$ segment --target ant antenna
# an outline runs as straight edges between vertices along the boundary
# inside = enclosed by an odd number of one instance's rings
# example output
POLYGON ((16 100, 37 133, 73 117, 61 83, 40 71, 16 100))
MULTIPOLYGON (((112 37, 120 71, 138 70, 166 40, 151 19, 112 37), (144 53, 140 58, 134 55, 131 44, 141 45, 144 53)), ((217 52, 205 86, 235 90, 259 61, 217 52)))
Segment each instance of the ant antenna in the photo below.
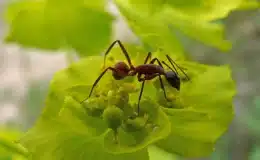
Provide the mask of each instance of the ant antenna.
POLYGON ((188 80, 190 80, 190 79, 186 73, 173 61, 169 55, 166 55, 166 56, 168 60, 172 65, 176 71, 177 75, 178 73, 176 68, 177 67, 181 70, 181 72, 185 75, 188 80), (173 65, 176 65, 176 67, 175 66, 173 65))
POLYGON ((175 67, 174 68, 173 70, 165 61, 162 61, 163 64, 167 67, 174 72, 176 72, 178 75, 178 73, 175 67))

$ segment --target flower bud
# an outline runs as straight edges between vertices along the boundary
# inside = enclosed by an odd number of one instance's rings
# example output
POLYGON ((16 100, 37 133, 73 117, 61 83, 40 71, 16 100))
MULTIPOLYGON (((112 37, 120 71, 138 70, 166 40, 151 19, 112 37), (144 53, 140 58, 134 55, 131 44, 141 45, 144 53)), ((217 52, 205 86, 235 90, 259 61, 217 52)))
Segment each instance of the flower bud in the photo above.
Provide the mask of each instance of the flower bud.
POLYGON ((124 115, 123 111, 120 108, 113 106, 109 107, 108 107, 104 110, 103 114, 103 118, 106 122, 109 128, 113 129, 114 131, 118 129, 117 128, 122 124, 122 122, 124 115))

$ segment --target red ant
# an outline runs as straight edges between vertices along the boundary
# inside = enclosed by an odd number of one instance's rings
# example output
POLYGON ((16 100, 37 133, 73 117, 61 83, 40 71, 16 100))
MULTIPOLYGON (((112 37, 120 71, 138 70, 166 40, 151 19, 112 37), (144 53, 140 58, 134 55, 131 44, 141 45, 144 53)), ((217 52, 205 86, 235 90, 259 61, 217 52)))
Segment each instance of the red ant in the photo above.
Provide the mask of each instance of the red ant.
POLYGON ((105 67, 106 58, 108 54, 115 44, 118 43, 121 49, 127 60, 129 65, 122 61, 118 62, 113 66, 115 67, 107 67, 99 76, 94 83, 91 89, 88 99, 91 95, 95 86, 96 86, 104 74, 110 69, 115 80, 119 80, 123 79, 128 76, 134 76, 137 74, 138 81, 143 83, 142 84, 141 89, 139 96, 138 103, 138 112, 137 112, 139 115, 140 106, 139 106, 143 91, 145 82, 147 80, 151 80, 158 76, 159 78, 161 87, 164 93, 164 97, 169 101, 166 95, 165 88, 162 80, 161 75, 165 76, 166 79, 172 87, 176 88, 179 92, 180 88, 180 81, 181 81, 176 68, 174 64, 179 68, 189 81, 189 78, 181 68, 171 59, 169 55, 166 55, 166 56, 168 60, 171 64, 173 66, 174 70, 167 64, 163 61, 161 63, 157 58, 153 58, 150 62, 151 63, 147 64, 148 61, 151 56, 151 52, 149 52, 143 64, 136 66, 133 65, 129 56, 129 55, 120 40, 115 40, 110 46, 105 53, 104 58, 104 65, 105 67), (166 72, 162 65, 163 64, 171 70, 172 71, 167 71, 166 72), (158 65, 154 64, 155 62, 156 60, 158 64, 158 65), (144 75, 143 79, 142 75, 144 75))

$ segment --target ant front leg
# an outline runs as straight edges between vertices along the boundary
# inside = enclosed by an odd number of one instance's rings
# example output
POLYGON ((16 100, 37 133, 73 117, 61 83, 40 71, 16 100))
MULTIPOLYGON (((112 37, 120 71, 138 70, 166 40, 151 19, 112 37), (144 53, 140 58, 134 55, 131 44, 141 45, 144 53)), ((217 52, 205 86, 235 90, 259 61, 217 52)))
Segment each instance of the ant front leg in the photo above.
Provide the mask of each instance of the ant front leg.
POLYGON ((98 77, 95 81, 93 85, 92 86, 91 90, 88 97, 86 98, 82 101, 80 102, 82 103, 89 98, 90 98, 91 95, 95 87, 104 75, 108 70, 110 70, 115 73, 117 73, 117 70, 115 68, 109 67, 105 69, 98 77))
POLYGON ((145 65, 151 57, 151 54, 153 53, 149 52, 148 53, 148 54, 144 62, 145 65))
POLYGON ((120 48, 121 48, 121 49, 127 60, 131 70, 134 70, 135 67, 133 65, 131 61, 131 59, 127 51, 126 50, 126 49, 120 40, 117 40, 115 41, 111 44, 107 50, 104 55, 104 64, 103 64, 105 67, 106 59, 107 55, 109 54, 111 50, 114 46, 117 42, 118 43, 120 48))

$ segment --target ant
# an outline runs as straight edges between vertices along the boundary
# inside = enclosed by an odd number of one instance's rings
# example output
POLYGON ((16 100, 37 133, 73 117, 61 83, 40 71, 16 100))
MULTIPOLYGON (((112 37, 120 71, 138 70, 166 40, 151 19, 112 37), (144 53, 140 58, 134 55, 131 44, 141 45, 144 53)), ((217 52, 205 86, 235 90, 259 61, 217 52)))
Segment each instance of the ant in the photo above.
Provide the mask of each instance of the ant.
POLYGON ((92 93, 94 88, 98 83, 102 77, 108 70, 112 70, 112 76, 113 76, 115 80, 121 80, 128 76, 133 76, 137 75, 138 81, 142 82, 140 94, 139 93, 138 106, 137 104, 138 109, 137 113, 139 114, 140 108, 140 101, 143 93, 144 85, 146 80, 151 80, 157 77, 159 77, 160 85, 164 93, 164 97, 165 97, 167 101, 169 101, 167 97, 164 85, 161 76, 163 75, 171 86, 175 88, 179 91, 180 89, 180 81, 181 81, 176 68, 174 65, 176 65, 182 72, 186 77, 189 81, 189 78, 183 70, 171 59, 169 55, 166 55, 166 56, 168 60, 171 64, 173 66, 174 70, 166 63, 164 61, 160 62, 158 58, 154 58, 147 64, 148 61, 151 57, 151 52, 149 52, 143 64, 136 66, 133 65, 131 61, 130 57, 120 40, 116 40, 111 44, 107 50, 104 55, 104 65, 105 67, 106 58, 111 49, 113 48, 116 43, 118 43, 121 49, 127 60, 128 64, 128 65, 124 62, 122 61, 118 62, 113 66, 115 67, 107 67, 99 76, 94 83, 92 87, 90 92, 89 97, 82 101, 83 102, 90 97, 92 93), (164 67, 161 65, 163 64, 171 70, 169 71, 165 71, 164 67), (156 61, 158 65, 154 64, 156 61), (144 77, 141 76, 144 75, 144 77))

